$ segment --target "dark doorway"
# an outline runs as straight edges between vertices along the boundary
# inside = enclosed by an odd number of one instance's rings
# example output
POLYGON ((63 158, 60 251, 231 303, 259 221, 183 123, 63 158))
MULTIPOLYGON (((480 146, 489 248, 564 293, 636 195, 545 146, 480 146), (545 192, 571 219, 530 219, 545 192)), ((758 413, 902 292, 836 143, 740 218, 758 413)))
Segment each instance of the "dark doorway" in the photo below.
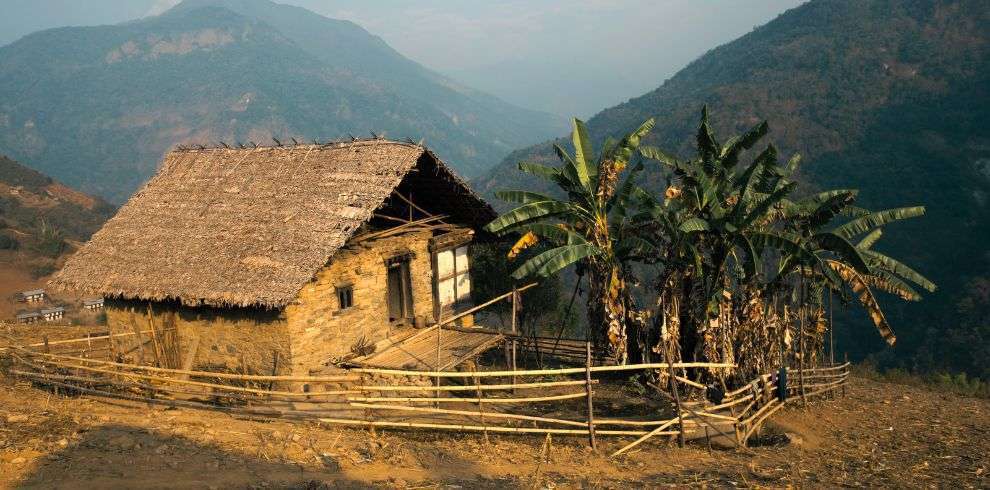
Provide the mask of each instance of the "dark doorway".
POLYGON ((409 258, 397 258, 389 261, 387 275, 387 296, 389 316, 389 320, 394 323, 412 323, 413 310, 411 284, 410 267, 409 258))

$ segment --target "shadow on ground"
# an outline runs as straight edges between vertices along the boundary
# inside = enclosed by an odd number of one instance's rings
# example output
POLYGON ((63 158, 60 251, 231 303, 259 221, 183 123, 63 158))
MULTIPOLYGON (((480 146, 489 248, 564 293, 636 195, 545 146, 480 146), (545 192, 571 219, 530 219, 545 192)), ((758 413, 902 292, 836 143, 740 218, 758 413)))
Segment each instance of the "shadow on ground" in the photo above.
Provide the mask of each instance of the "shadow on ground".
POLYGON ((37 460, 35 470, 19 484, 19 488, 312 488, 378 488, 391 485, 387 480, 372 484, 348 479, 341 470, 339 461, 330 454, 314 455, 313 464, 306 466, 282 460, 274 455, 265 457, 250 454, 251 449, 227 450, 216 445, 194 441, 184 437, 158 433, 153 430, 127 425, 104 425, 82 433, 79 439, 59 450, 37 460))

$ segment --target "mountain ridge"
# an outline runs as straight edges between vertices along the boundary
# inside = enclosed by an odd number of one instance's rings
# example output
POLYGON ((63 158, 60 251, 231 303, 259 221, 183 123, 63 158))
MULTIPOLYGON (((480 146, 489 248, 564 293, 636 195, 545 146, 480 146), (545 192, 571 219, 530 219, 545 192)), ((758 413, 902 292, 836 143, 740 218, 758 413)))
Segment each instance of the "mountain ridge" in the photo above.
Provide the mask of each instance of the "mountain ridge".
POLYGON ((0 49, 0 149, 74 186, 121 202, 152 174, 162 155, 174 145, 295 138, 308 141, 377 133, 396 138, 423 139, 459 171, 470 178, 496 162, 513 148, 544 139, 564 127, 558 117, 517 108, 490 96, 467 89, 405 58, 356 24, 323 17, 300 8, 279 5, 263 0, 188 0, 159 16, 108 26, 58 28, 31 34, 0 49))
MULTIPOLYGON (((990 254, 986 245, 990 235, 990 134, 990 44, 983 26, 990 25, 990 11, 982 1, 873 0, 861 2, 813 1, 795 8, 734 41, 710 50, 652 91, 596 114, 586 124, 594 140, 626 133, 650 117, 657 117, 657 127, 646 141, 681 156, 691 155, 700 109, 708 104, 717 134, 725 138, 768 118, 771 130, 768 140, 777 144, 782 155, 803 154, 802 175, 809 188, 860 188, 860 203, 876 209, 918 204, 927 206, 927 217, 890 226, 879 246, 932 277, 941 289, 920 303, 884 305, 892 323, 904 333, 894 350, 887 350, 858 323, 850 323, 840 335, 843 347, 858 359, 880 351, 875 359, 888 365, 934 369, 965 369, 990 379, 990 371, 976 363, 962 364, 954 350, 966 349, 965 342, 949 343, 958 306, 975 290, 969 284, 990 277, 990 254)), ((476 180, 476 187, 489 196, 495 189, 520 188, 548 190, 514 169, 518 161, 557 163, 549 142, 515 151, 489 174, 476 180)), ((643 182, 656 192, 666 187, 666 175, 648 162, 643 182)), ((975 341, 990 346, 990 330, 975 341)), ((569 147, 566 138, 555 141, 569 147)))

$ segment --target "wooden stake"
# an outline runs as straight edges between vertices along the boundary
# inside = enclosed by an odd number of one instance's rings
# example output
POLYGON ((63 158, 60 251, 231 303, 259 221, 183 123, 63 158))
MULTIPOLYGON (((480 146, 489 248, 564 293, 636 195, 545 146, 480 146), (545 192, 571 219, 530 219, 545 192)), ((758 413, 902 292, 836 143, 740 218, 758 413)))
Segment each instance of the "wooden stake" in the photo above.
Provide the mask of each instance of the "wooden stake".
POLYGON ((153 343, 153 349, 157 367, 174 367, 172 366, 167 366, 162 363, 162 358, 164 357, 164 353, 160 344, 157 332, 155 330, 152 307, 150 301, 147 306, 147 314, 149 326, 153 343))
POLYGON ((144 346, 145 342, 142 335, 140 329, 136 325, 136 319, 133 313, 130 316, 132 323, 132 329, 134 332, 137 339, 139 350, 138 349, 139 359, 139 364, 144 365, 145 363, 145 353, 144 346))
MULTIPOLYGON (((442 333, 442 327, 438 324, 437 333, 436 363, 434 368, 438 373, 440 370, 441 347, 442 333)), ((439 388, 441 384, 441 380, 439 374, 435 381, 435 386, 439 388)), ((438 389, 436 392, 436 397, 440 399, 441 393, 438 389)), ((439 400, 435 406, 439 408, 439 400)), ((443 307, 441 304, 441 312, 443 307)))
MULTIPOLYGON (((676 382, 673 377, 674 371, 672 360, 672 356, 670 352, 668 352, 667 359, 669 367, 669 371, 670 377, 668 377, 676 407, 679 430, 678 442, 679 446, 683 448, 685 445, 685 437, 684 433, 685 429, 683 421, 683 412, 679 396, 679 393, 676 382)), ((657 390, 663 393, 666 395, 662 390, 657 390)))
MULTIPOLYGON (((476 390, 476 395, 479 401, 478 405, 479 420, 483 427, 486 427, 485 423, 484 414, 484 404, 480 402, 482 398, 482 394, 480 378, 476 376, 474 378, 476 390)), ((486 444, 490 444, 487 429, 483 433, 486 444)), ((476 367, 472 367, 472 371, 476 371, 476 367)))
MULTIPOLYGON (((843 383, 841 387, 842 389, 842 397, 845 398, 846 394, 846 383, 843 383)), ((844 353, 844 365, 847 366, 849 365, 848 357, 848 353, 844 353)))
POLYGON ((807 406, 807 401, 805 393, 804 380, 805 353, 804 324, 804 318, 806 313, 805 304, 805 290, 803 276, 800 283, 800 293, 801 303, 798 308, 799 316, 799 331, 798 348, 800 353, 799 364, 799 381, 801 398, 803 406, 807 406))
POLYGON ((586 383, 587 407, 588 420, 589 442, 592 450, 597 450, 595 434, 593 404, 591 366, 592 361, 591 348, 591 343, 586 341, 586 375, 585 379, 586 383))
MULTIPOLYGON (((273 361, 272 376, 276 376, 278 368, 279 353, 276 349, 273 352, 273 361)), ((273 388, 274 380, 269 381, 268 389, 270 392, 273 388)))

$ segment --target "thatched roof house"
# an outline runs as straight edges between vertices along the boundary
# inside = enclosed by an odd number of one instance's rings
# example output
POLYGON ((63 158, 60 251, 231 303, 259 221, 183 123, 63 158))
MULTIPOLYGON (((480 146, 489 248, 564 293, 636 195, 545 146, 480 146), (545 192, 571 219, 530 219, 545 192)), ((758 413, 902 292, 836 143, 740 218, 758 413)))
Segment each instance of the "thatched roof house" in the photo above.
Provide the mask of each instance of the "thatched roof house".
POLYGON ((294 373, 330 358, 344 357, 357 336, 372 344, 401 324, 427 323, 468 296, 466 246, 474 232, 494 217, 496 213, 430 151, 418 145, 376 139, 344 143, 248 148, 181 149, 170 152, 158 172, 54 277, 52 286, 106 297, 108 317, 112 329, 177 327, 174 352, 155 353, 162 364, 212 363, 259 371, 291 363, 294 373), (252 341, 262 348, 244 359, 252 341), (336 344, 333 348, 311 347, 314 341, 336 344), (204 357, 204 350, 220 354, 204 357))

